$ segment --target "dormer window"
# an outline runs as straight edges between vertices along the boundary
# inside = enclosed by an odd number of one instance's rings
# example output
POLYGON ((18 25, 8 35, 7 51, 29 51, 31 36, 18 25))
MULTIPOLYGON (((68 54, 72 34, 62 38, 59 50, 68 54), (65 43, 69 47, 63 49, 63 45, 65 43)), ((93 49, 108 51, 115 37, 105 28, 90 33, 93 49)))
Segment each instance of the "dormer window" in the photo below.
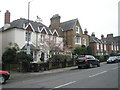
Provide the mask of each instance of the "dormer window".
POLYGON ((80 31, 78 26, 76 26, 76 33, 80 33, 78 32, 80 31))

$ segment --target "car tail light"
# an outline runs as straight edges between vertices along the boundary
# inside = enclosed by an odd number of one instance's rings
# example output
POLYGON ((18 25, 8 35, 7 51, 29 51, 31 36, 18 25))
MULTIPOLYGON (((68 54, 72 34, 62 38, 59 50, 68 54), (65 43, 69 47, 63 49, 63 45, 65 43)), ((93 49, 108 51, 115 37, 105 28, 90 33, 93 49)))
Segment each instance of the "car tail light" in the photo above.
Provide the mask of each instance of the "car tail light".
POLYGON ((85 62, 89 61, 87 60, 89 59, 85 59, 85 62))

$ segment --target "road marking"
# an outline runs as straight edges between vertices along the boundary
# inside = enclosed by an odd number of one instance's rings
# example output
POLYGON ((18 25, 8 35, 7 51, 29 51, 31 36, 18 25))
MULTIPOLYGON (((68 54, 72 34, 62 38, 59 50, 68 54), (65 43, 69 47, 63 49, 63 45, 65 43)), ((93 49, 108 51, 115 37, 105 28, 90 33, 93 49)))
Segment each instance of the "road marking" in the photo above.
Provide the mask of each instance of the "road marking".
POLYGON ((111 70, 119 69, 118 68, 118 67, 116 67, 111 70))
POLYGON ((108 71, 104 71, 90 76, 88 77, 93 77, 104 73, 108 71))
POLYGON ((53 88, 58 88, 69 85, 70 84, 75 83, 77 81, 73 81, 62 85, 60 85, 56 87, 53 88))

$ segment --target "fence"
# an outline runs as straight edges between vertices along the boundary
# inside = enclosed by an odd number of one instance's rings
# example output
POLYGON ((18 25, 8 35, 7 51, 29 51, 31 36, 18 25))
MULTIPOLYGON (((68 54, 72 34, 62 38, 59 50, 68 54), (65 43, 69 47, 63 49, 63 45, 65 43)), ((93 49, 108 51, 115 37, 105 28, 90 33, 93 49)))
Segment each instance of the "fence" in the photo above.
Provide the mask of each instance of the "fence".
POLYGON ((76 65, 75 60, 69 60, 71 61, 61 62, 57 62, 59 61, 54 62, 50 62, 42 63, 37 66, 39 66, 39 70, 48 70, 52 69, 63 68, 67 67, 74 66, 76 65))

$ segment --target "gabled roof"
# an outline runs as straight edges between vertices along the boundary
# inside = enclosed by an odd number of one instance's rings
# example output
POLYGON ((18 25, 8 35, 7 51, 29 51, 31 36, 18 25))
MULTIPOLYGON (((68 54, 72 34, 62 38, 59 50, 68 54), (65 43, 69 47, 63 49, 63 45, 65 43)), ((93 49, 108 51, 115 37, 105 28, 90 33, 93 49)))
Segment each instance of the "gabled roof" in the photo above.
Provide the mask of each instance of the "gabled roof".
POLYGON ((113 39, 111 40, 107 39, 109 38, 105 38, 102 40, 106 41, 107 44, 112 45, 117 45, 119 42, 120 44, 119 40, 120 42, 120 36, 116 36, 118 37, 113 37, 113 39))
POLYGON ((116 36, 115 38, 114 36, 114 40, 119 43, 120 43, 120 36, 116 36))
MULTIPOLYGON (((15 20, 14 21, 10 23, 10 27, 9 28, 7 28, 7 30, 11 28, 20 28, 20 29, 25 29, 26 26, 28 25, 28 20, 27 19, 20 18, 20 19, 15 20)), ((40 31, 42 28, 45 27, 48 33, 48 34, 51 34, 50 29, 45 25, 39 22, 34 22, 35 21, 29 20, 29 24, 31 24, 32 28, 34 29, 35 32, 40 32, 40 31), (38 29, 38 28, 40 28, 38 29), (39 30, 40 29, 40 30, 39 30)), ((5 31, 6 29, 4 29, 3 27, 0 30, 5 31)))
POLYGON ((72 19, 74 20, 70 20, 65 22, 60 23, 60 27, 65 31, 67 30, 71 30, 74 29, 74 25, 78 22, 78 19, 72 19))

